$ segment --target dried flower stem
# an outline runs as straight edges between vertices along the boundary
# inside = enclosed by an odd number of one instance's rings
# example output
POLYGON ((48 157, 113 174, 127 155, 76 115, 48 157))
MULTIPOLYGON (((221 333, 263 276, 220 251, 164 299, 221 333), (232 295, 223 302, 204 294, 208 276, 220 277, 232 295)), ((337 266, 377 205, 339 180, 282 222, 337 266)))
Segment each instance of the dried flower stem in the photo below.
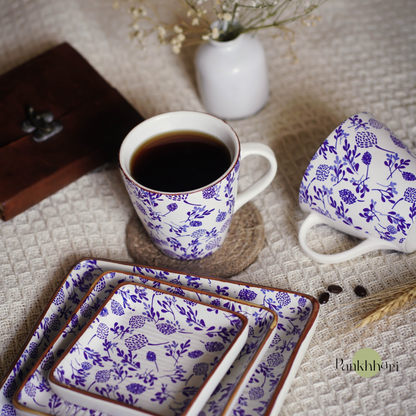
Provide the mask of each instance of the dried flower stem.
POLYGON ((210 26, 210 22, 205 18, 203 16, 198 8, 193 3, 188 0, 182 0, 185 4, 187 6, 193 11, 195 15, 199 17, 205 24, 208 29, 210 26))
POLYGON ((364 316, 354 328, 362 328, 366 326, 377 322, 386 317, 393 315, 400 311, 406 310, 412 307, 416 302, 416 281, 407 283, 391 288, 389 288, 378 293, 367 297, 360 301, 360 307, 364 308, 364 316))
POLYGON ((231 40, 246 32, 253 32, 263 29, 276 28, 284 31, 286 25, 297 20, 308 26, 313 25, 318 18, 311 13, 327 0, 275 0, 176 0, 172 4, 185 6, 180 12, 185 16, 176 16, 176 22, 167 23, 162 21, 157 3, 152 0, 113 0, 113 7, 118 10, 123 3, 131 16, 131 30, 129 35, 131 39, 135 39, 144 47, 146 37, 155 35, 161 44, 169 44, 175 54, 180 53, 182 47, 184 46, 211 40, 223 42, 231 40))

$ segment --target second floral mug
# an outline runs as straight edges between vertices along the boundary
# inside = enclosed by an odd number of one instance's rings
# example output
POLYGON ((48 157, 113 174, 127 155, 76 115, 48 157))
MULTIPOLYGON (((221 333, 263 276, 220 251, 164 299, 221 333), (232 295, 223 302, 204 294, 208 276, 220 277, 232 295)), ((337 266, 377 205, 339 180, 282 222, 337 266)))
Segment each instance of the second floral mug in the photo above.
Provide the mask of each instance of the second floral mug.
POLYGON ((299 235, 300 246, 309 257, 320 263, 339 263, 374 250, 387 249, 410 253, 416 250, 416 228, 414 224, 416 216, 416 156, 382 123, 369 113, 363 112, 350 117, 337 127, 318 149, 304 174, 299 193, 299 202, 302 210, 310 213, 300 228, 299 235), (313 226, 319 224, 325 224, 348 234, 365 240, 351 249, 337 254, 324 254, 318 253, 309 248, 306 242, 307 233, 313 226))
POLYGON ((234 213, 268 186, 274 178, 277 170, 277 163, 273 151, 266 145, 259 143, 240 143, 238 136, 229 124, 214 116, 204 113, 189 111, 177 111, 163 114, 147 119, 132 130, 125 138, 120 148, 119 159, 121 174, 133 205, 141 221, 153 242, 166 256, 181 260, 192 260, 205 257, 216 251, 224 242, 234 213), (155 189, 150 189, 134 180, 131 171, 131 159, 138 147, 159 135, 180 131, 188 131, 204 133, 215 137, 228 147, 231 158, 231 163, 225 172, 214 181, 200 188, 182 192, 165 192, 155 189), (269 167, 262 177, 242 192, 237 192, 240 167, 240 162, 249 155, 261 155, 269 161, 269 167))

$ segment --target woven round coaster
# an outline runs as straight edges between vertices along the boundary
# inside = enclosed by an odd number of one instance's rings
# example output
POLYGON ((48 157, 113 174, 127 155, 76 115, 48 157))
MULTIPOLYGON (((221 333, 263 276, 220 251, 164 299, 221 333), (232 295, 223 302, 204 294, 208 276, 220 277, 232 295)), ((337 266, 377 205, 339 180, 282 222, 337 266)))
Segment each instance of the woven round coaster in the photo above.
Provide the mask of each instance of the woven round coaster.
POLYGON ((129 220, 126 230, 126 241, 129 254, 137 264, 160 267, 182 272, 226 278, 235 275, 250 265, 256 258, 264 243, 264 227, 261 215, 256 207, 249 201, 234 215, 226 239, 221 247, 211 255, 203 259, 187 261, 173 259, 161 253, 153 243, 136 215, 129 220))

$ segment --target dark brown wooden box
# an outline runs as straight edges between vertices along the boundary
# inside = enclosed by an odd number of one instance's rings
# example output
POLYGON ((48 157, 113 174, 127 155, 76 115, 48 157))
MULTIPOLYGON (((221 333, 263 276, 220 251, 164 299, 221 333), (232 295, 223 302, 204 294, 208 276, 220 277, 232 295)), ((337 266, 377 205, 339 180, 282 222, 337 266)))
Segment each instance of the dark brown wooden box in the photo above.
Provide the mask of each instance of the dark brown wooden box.
POLYGON ((0 76, 0 215, 3 220, 8 220, 49 196, 91 170, 116 157, 122 141, 129 131, 144 119, 117 91, 109 85, 77 51, 68 44, 64 43, 18 67, 0 76), (33 137, 33 133, 25 133, 21 126, 27 118, 27 106, 33 106, 35 112, 51 111, 55 120, 62 124, 63 130, 43 142, 36 142, 33 137))

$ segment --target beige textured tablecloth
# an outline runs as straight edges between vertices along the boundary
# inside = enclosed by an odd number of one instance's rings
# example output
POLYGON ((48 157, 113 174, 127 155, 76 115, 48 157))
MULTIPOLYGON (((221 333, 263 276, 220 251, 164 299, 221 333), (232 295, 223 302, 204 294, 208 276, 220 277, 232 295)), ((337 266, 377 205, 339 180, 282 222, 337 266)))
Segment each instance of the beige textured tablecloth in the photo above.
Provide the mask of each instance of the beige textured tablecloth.
MULTIPOLYGON (((298 189, 303 172, 317 148, 338 123, 356 112, 369 111, 386 124, 413 150, 416 144, 416 2, 412 0, 331 0, 320 9, 322 20, 316 27, 299 30, 294 48, 300 63, 294 66, 286 57, 287 45, 281 38, 261 37, 267 53, 272 94, 268 105, 256 116, 231 123, 243 141, 257 141, 269 144, 275 152, 279 165, 278 174, 270 187, 253 201, 264 218, 266 242, 256 262, 234 279, 298 291, 317 296, 330 284, 339 284, 345 289, 340 295, 331 295, 329 303, 322 306, 317 329, 281 411, 281 415, 416 415, 416 308, 368 330, 346 333, 352 318, 359 311, 354 305, 346 310, 343 306, 355 300, 354 287, 361 283, 371 294, 398 283, 415 279, 416 253, 406 255, 391 251, 377 251, 337 265, 319 265, 305 256, 299 246, 297 233, 306 216, 298 207, 298 189), (370 379, 335 368, 336 357, 351 362, 354 353, 364 347, 374 348, 385 362, 398 363, 400 369, 394 372, 382 371, 370 379)), ((125 227, 133 211, 118 172, 113 167, 89 174, 8 222, 0 223, 0 378, 4 374, 57 285, 78 259, 88 256, 130 261, 125 244, 125 227)), ((128 16, 113 10, 111 0, 0 0, 0 74, 64 41, 71 43, 115 87, 146 117, 172 110, 203 110, 195 88, 191 51, 176 57, 169 49, 153 47, 144 52, 138 50, 127 38, 128 16)), ((322 225, 311 231, 309 245, 320 252, 340 252, 355 243, 351 238, 322 225)), ((241 188, 245 187, 263 173, 262 161, 252 157, 242 168, 241 188)))

